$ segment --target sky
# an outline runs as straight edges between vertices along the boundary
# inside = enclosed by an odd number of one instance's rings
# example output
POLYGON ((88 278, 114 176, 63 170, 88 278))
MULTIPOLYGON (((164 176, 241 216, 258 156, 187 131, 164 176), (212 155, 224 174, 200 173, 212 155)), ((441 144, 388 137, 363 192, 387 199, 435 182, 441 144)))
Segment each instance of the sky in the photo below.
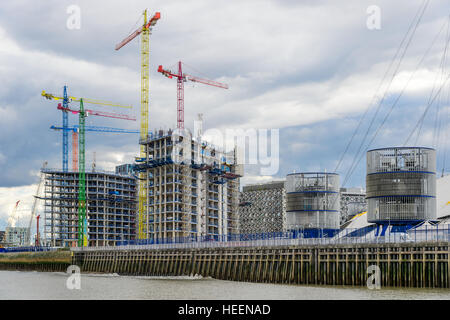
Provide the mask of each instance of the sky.
MULTIPOLYGON (((21 224, 26 225, 43 162, 48 161, 49 168, 61 168, 62 133, 49 130, 50 125, 62 125, 61 112, 56 109, 57 102, 44 99, 40 94, 42 90, 61 96, 65 84, 71 96, 105 100, 133 106, 133 110, 98 106, 91 109, 134 115, 138 122, 88 116, 86 124, 138 130, 139 126, 140 80, 140 42, 135 39, 117 52, 113 47, 141 24, 143 9, 148 8, 150 13, 161 12, 161 17, 150 35, 150 104, 149 121, 151 129, 176 128, 176 82, 156 72, 159 64, 176 72, 176 63, 181 60, 187 73, 229 84, 227 90, 190 82, 185 83, 185 125, 191 129, 198 113, 203 113, 204 129, 279 129, 279 168, 274 175, 262 175, 259 166, 247 166, 241 184, 283 179, 290 172, 334 171, 357 127, 361 124, 337 170, 345 187, 365 187, 365 152, 359 157, 357 152, 362 142, 362 149, 403 145, 439 86, 443 88, 424 119, 420 136, 409 144, 437 147, 439 171, 446 171, 448 119, 448 83, 441 79, 448 74, 447 60, 443 60, 448 31, 449 4, 447 0, 433 0, 428 3, 410 41, 401 42, 425 0, 348 0, 344 1, 322 0, 280 0, 114 1, 51 0, 43 1, 2 1, 0 8, 0 225, 3 230, 16 201, 21 200, 18 210, 21 224), (74 5, 80 9, 80 28, 68 28, 68 21, 74 17, 67 9, 74 5), (379 8, 379 28, 368 27, 373 15, 372 6, 379 8), (382 80, 387 70, 397 70, 391 82, 382 80), (408 48, 395 60, 397 49, 404 47, 408 48), (389 69, 392 60, 397 67, 389 69), (354 160, 356 167, 349 171, 354 160), (369 125, 375 115, 373 126, 369 125)), ((87 168, 91 167, 95 151, 97 168, 114 171, 115 165, 132 162, 138 151, 138 134, 86 133, 87 168)), ((76 124, 79 118, 69 114, 69 124, 76 124)))

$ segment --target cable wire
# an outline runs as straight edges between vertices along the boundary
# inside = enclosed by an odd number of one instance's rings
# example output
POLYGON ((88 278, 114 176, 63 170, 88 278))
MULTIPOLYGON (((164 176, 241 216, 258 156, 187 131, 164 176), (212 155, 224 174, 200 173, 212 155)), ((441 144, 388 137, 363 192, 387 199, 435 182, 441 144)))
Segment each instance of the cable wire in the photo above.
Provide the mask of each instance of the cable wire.
MULTIPOLYGON (((390 88, 394 79, 398 73, 400 67, 402 63, 404 57, 409 47, 414 36, 418 26, 420 23, 425 11, 429 4, 429 0, 426 0, 426 3, 424 0, 423 6, 419 8, 420 14, 416 22, 409 26, 411 27, 413 25, 412 31, 400 57, 396 67, 387 87, 383 95, 371 120, 368 128, 359 146, 358 150, 355 154, 354 158, 350 167, 344 179, 342 186, 346 186, 345 185, 353 173, 359 163, 361 159, 364 154, 362 147, 367 138, 372 127, 378 114, 390 88)), ((395 106, 398 100, 401 95, 397 99, 395 103, 391 107, 391 109, 384 119, 379 127, 376 131, 371 140, 367 146, 366 151, 370 146, 373 141, 377 135, 379 131, 386 121, 392 110, 395 106)), ((410 31, 408 28, 407 35, 410 31)), ((401 91, 403 92, 405 88, 401 91)))

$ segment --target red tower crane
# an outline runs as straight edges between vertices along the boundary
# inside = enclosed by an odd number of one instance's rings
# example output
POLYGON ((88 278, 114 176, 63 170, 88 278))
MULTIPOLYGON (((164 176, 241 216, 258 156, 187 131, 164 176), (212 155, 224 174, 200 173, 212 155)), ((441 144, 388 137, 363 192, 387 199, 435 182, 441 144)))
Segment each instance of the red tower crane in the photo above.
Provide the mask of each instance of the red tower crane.
POLYGON ((35 246, 40 246, 40 242, 39 227, 39 222, 40 216, 39 214, 36 218, 37 224, 37 230, 36 237, 35 246))
MULTIPOLYGON (((128 116, 129 115, 115 113, 100 111, 91 110, 85 109, 86 116, 93 115, 107 117, 126 120, 136 121, 136 118, 128 116)), ((57 109, 60 110, 71 112, 74 114, 76 114, 80 113, 80 110, 75 110, 68 108, 63 107, 61 104, 58 104, 57 109)))
POLYGON ((167 77, 171 79, 174 77, 177 78, 177 128, 184 129, 184 82, 189 81, 201 83, 208 85, 226 89, 228 89, 228 85, 223 83, 217 82, 212 80, 204 79, 187 74, 182 72, 182 63, 180 60, 178 63, 178 73, 174 73, 169 70, 163 69, 162 65, 158 66, 158 71, 167 77))

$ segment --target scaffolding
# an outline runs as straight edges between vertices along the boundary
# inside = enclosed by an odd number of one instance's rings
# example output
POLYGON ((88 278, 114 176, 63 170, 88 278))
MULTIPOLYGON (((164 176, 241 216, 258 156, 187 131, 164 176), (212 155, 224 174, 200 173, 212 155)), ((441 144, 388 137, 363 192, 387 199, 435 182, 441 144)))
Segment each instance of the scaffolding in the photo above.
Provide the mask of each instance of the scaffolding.
POLYGON ((170 130, 155 130, 145 139, 141 139, 140 143, 145 148, 147 156, 144 160, 140 158, 134 166, 134 170, 144 175, 148 179, 147 187, 148 204, 144 212, 149 212, 144 219, 143 229, 147 240, 164 238, 169 239, 190 238, 194 240, 200 237, 215 239, 223 235, 237 233, 237 214, 239 191, 239 179, 242 175, 242 167, 236 163, 235 150, 225 152, 205 142, 194 140, 188 130, 181 133, 170 130))
MULTIPOLYGON (((136 179, 130 176, 104 172, 97 170, 93 172, 86 172, 86 187, 87 233, 89 246, 114 246, 118 241, 134 240, 136 232, 135 227, 135 221, 137 197, 136 190, 136 179)), ((45 174, 44 191, 44 234, 46 245, 66 247, 72 247, 77 245, 78 225, 78 207, 79 177, 78 172, 68 172, 52 169, 45 169, 41 171, 45 174)))

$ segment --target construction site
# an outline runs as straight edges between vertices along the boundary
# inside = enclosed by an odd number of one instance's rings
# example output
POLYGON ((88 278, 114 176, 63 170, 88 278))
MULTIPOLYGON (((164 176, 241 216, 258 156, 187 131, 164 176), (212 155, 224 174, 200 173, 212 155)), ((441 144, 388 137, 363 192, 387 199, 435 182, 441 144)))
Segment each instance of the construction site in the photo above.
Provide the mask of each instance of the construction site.
POLYGON ((29 228, 13 231, 7 230, 4 245, 15 247, 27 247, 31 245, 30 234, 33 223, 37 222, 35 246, 56 247, 97 246, 113 246, 139 242, 144 244, 185 240, 217 240, 221 237, 238 233, 239 178, 243 176, 243 166, 237 162, 237 149, 226 150, 201 139, 202 131, 194 133, 184 127, 184 83, 189 81, 228 90, 226 84, 184 73, 182 61, 178 62, 178 70, 174 72, 159 66, 157 71, 168 79, 177 79, 177 128, 149 132, 149 44, 151 31, 161 17, 159 11, 148 17, 146 9, 142 16, 144 24, 114 47, 116 51, 132 41, 140 41, 141 61, 141 85, 140 130, 129 130, 117 128, 86 125, 86 116, 104 117, 132 121, 137 119, 125 113, 116 113, 84 108, 89 104, 130 109, 130 106, 94 99, 71 97, 65 84, 61 95, 41 91, 41 96, 50 101, 56 101, 58 109, 62 115, 62 125, 51 125, 51 129, 62 134, 62 164, 60 169, 49 169, 46 162, 41 169, 41 175, 34 201, 29 228), (115 172, 108 172, 96 167, 95 154, 91 170, 86 168, 86 132, 102 132, 140 134, 136 145, 140 152, 135 158, 135 163, 118 165, 115 172), (68 114, 78 115, 78 124, 69 126, 68 114), (38 215, 37 210, 40 200, 43 207, 42 215, 38 215), (71 168, 69 168, 69 148, 71 152, 71 168), (21 237, 15 236, 17 232, 25 234, 21 237))
POLYGON ((145 148, 145 158, 141 158, 135 169, 146 177, 144 188, 146 197, 143 204, 145 214, 140 218, 139 239, 147 239, 151 241, 162 239, 169 241, 182 238, 205 238, 216 239, 220 236, 237 233, 237 212, 239 197, 239 177, 243 175, 237 162, 236 150, 225 152, 206 142, 195 139, 187 132, 180 134, 181 130, 164 132, 160 130, 147 138, 140 141, 141 145, 145 148))
MULTIPOLYGON (((78 252, 86 247, 106 249, 112 247, 126 250, 132 246, 171 246, 176 250, 178 245, 223 246, 241 241, 267 241, 291 240, 304 244, 321 244, 373 242, 419 241, 423 238, 444 241, 449 237, 446 209, 450 202, 444 203, 447 185, 444 175, 445 162, 440 179, 436 175, 438 170, 436 149, 409 144, 413 134, 419 136, 427 110, 414 128, 403 146, 371 149, 370 144, 381 128, 377 129, 368 146, 363 146, 371 127, 369 127, 345 175, 341 166, 349 148, 345 149, 334 170, 312 171, 287 168, 285 173, 263 183, 249 183, 241 189, 241 180, 244 176, 244 154, 237 142, 230 148, 214 144, 203 136, 203 115, 199 114, 193 130, 185 126, 184 85, 190 83, 221 91, 230 89, 228 84, 186 73, 186 65, 179 60, 173 69, 150 63, 150 36, 162 17, 160 13, 144 10, 138 27, 114 47, 117 55, 121 55, 123 46, 138 45, 140 54, 140 99, 139 118, 130 114, 131 105, 70 95, 69 86, 61 83, 59 89, 42 90, 41 95, 47 105, 53 105, 62 117, 62 125, 50 125, 50 129, 61 135, 61 168, 50 168, 43 162, 31 211, 28 227, 16 227, 12 222, 5 230, 2 243, 4 248, 53 248, 68 247, 78 252), (136 135, 134 160, 117 164, 113 173, 97 167, 95 152, 91 168, 86 162, 86 132, 115 133, 136 135), (153 124, 149 124, 150 68, 168 83, 176 85, 176 126, 150 130, 153 124), (138 123, 138 130, 86 124, 87 116, 95 120, 99 117, 138 123), (365 155, 366 159, 365 187, 348 187, 349 178, 365 155), (90 105, 122 109, 122 113, 91 109, 90 105), (77 124, 69 126, 69 114, 78 117, 77 124)), ((14 217, 20 201, 16 202, 12 213, 14 217)), ((429 108, 440 90, 430 101, 429 108)), ((446 61, 447 50, 441 58, 446 61)))
MULTIPOLYGON (((168 61, 153 61, 150 46, 164 17, 160 12, 143 11, 132 32, 115 45, 108 40, 109 52, 116 55, 108 64, 126 66, 120 70, 120 86, 130 86, 111 100, 133 96, 140 101, 137 116, 132 115, 132 105, 85 97, 75 85, 58 80, 35 92, 42 104, 56 112, 62 123, 45 123, 39 130, 47 129, 50 135, 58 134, 58 165, 54 164, 56 158, 39 159, 38 179, 26 223, 17 223, 22 200, 10 199, 12 209, 8 223, 0 239, 0 270, 64 271, 69 266, 76 266, 81 272, 144 276, 166 276, 211 277, 222 280, 309 285, 367 286, 368 267, 375 266, 380 270, 382 286, 450 289, 450 175, 446 174, 446 137, 444 131, 450 96, 444 75, 450 41, 450 19, 442 27, 448 26, 441 60, 430 95, 410 133, 403 113, 400 126, 384 127, 402 94, 390 88, 418 24, 425 9, 425 4, 417 13, 371 102, 364 113, 355 106, 345 112, 341 99, 333 99, 328 108, 311 111, 314 105, 296 103, 301 99, 316 101, 308 96, 311 87, 294 97, 297 88, 285 89, 272 97, 273 79, 263 79, 264 84, 229 77, 230 66, 219 59, 203 64, 215 80, 192 74, 181 53, 168 46, 180 56, 170 68, 162 66, 168 61), (204 133, 203 112, 207 112, 215 128, 225 128, 232 123, 244 131, 249 124, 259 129, 278 126, 285 130, 270 147, 246 134, 233 140, 226 148, 204 133), (282 159, 276 173, 254 175, 251 160, 253 150, 261 158, 270 154, 282 159), (114 152, 103 152, 101 162, 96 160, 98 149, 89 144, 87 132, 126 135, 134 138, 132 145, 118 138, 100 141, 114 152), (187 83, 205 88, 198 95, 207 101, 205 109, 195 105, 199 100, 185 100, 184 90, 187 83), (214 94, 231 91, 240 86, 237 103, 232 106, 214 94), (185 103, 191 105, 195 112, 194 129, 185 125, 185 103), (258 115, 252 121, 240 120, 249 100, 258 106, 247 111, 258 115), (120 120, 126 128, 111 127, 95 119, 120 120), (252 85, 263 86, 264 94, 251 101, 252 85), (171 91, 162 86, 154 90, 149 80, 156 75, 171 91), (397 142, 398 127, 408 138, 397 146, 385 142, 397 142), (382 131, 385 139, 374 148, 373 142, 382 131), (170 116, 152 116, 154 109, 163 110, 170 116), (133 46, 139 50, 127 56, 123 48, 133 46), (276 118, 280 115, 299 119, 281 122, 276 118), (380 106, 384 103, 390 105, 383 119, 380 106), (342 137, 331 130, 331 126, 342 127, 342 137), (433 122, 425 138, 422 129, 433 122), (339 142, 348 135, 351 139, 346 145, 339 142), (320 128, 311 126, 309 122, 320 122, 320 128), (93 152, 93 159, 87 163, 87 154, 93 152), (76 123, 69 124, 69 117, 76 117, 76 123), (275 107, 263 103, 276 100, 275 107), (359 172, 358 178, 351 179, 353 172, 359 172), (279 101, 281 96, 295 102, 279 101), (355 132, 347 131, 355 122, 355 132), (321 141, 324 131, 329 141, 321 141), (317 112, 317 119, 309 116, 317 112), (274 118, 264 123, 263 118, 274 118)), ((355 95, 354 82, 347 88, 337 90, 355 95)), ((289 78, 289 74, 281 67, 279 76, 289 78)), ((258 158, 257 165, 272 166, 258 158)), ((203 49, 195 46, 197 55, 203 49)), ((165 38, 168 30, 160 32, 165 38)))

